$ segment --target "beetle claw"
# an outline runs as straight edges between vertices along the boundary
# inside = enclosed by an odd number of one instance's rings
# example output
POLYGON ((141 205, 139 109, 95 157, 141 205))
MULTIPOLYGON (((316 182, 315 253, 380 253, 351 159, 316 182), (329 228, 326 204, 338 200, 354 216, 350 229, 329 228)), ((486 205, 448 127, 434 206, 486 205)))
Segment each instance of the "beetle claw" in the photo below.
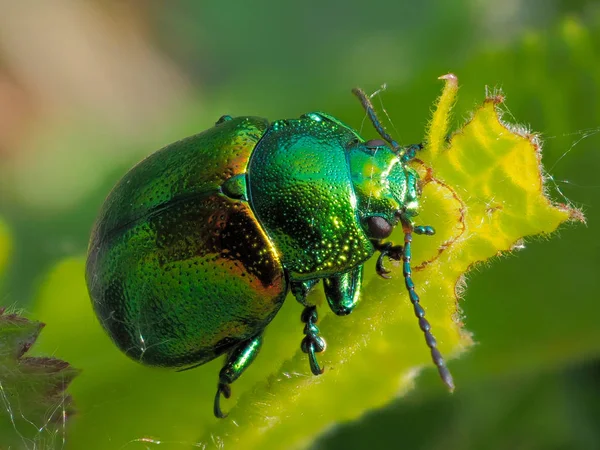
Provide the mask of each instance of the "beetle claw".
POLYGON ((231 395, 231 389, 229 385, 224 383, 219 383, 218 386, 214 402, 214 413, 215 417, 222 419, 227 417, 229 415, 222 412, 220 405, 220 398, 222 393, 224 398, 228 399, 231 395))
MULTIPOLYGON (((382 263, 380 265, 379 260, 376 267, 376 271, 379 276, 385 279, 391 279, 391 276, 388 275, 391 271, 385 268, 382 263)), ((381 254, 380 257, 381 259, 381 254)))
POLYGON ((319 330, 316 324, 318 317, 316 306, 306 306, 302 314, 301 319, 306 325, 304 329, 305 336, 301 343, 301 349, 303 352, 308 354, 311 372, 315 375, 319 375, 323 373, 324 369, 320 366, 316 357, 316 354, 324 351, 326 347, 326 342, 318 335, 319 330))
POLYGON ((403 253, 403 247, 399 245, 393 246, 391 243, 381 244, 375 248, 381 252, 377 260, 376 265, 376 271, 378 275, 385 279, 390 279, 391 277, 386 275, 392 272, 384 267, 384 258, 387 257, 390 259, 398 261, 402 259, 403 253))
POLYGON ((315 344, 311 344, 308 352, 309 360, 309 364, 313 375, 319 375, 323 373, 325 369, 321 367, 318 362, 315 352, 318 352, 319 350, 315 348, 315 344))

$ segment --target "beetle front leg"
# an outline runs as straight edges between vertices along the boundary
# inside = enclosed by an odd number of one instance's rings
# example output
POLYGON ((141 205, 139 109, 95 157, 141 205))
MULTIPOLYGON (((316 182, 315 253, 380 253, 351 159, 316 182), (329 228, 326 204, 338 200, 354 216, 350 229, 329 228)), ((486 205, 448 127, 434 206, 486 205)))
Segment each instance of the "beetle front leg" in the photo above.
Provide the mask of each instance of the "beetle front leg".
POLYGON ((392 278, 386 274, 391 272, 384 267, 384 259, 387 257, 393 260, 398 261, 402 260, 403 251, 403 247, 400 245, 394 245, 390 242, 384 243, 378 240, 371 240, 372 243, 376 251, 379 251, 380 253, 376 263, 376 273, 383 278, 388 279, 392 278))
POLYGON ((225 418, 227 415, 223 413, 220 407, 220 399, 221 395, 226 398, 231 397, 231 391, 230 384, 234 382, 250 365, 255 359, 259 351, 262 344, 262 334, 247 341, 241 343, 232 349, 228 355, 225 363, 219 374, 219 381, 217 391, 214 402, 214 415, 218 418, 225 418))
MULTIPOLYGON (((387 256, 390 259, 397 261, 402 261, 404 248, 400 245, 394 245, 389 242, 384 243, 380 240, 371 240, 372 245, 374 246, 375 250, 381 252, 376 263, 376 273, 383 278, 387 279, 391 278, 387 275, 391 272, 384 267, 384 260, 387 256)), ((435 229, 430 226, 415 226, 412 230, 413 233, 420 235, 424 235, 431 236, 435 234, 435 229)))

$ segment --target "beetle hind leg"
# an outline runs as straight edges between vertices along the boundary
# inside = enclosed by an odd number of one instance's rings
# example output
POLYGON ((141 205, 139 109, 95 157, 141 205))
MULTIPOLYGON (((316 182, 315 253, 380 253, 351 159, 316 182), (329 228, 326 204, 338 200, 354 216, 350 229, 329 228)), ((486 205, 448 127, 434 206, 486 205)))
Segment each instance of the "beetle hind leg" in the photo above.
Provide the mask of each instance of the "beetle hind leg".
POLYGON ((226 399, 230 398, 231 394, 230 384, 240 377, 242 373, 246 370, 255 359, 259 351, 262 344, 262 334, 243 342, 234 347, 229 353, 224 365, 219 374, 219 379, 216 396, 214 402, 214 415, 218 418, 224 418, 228 415, 222 412, 220 405, 221 394, 226 399))

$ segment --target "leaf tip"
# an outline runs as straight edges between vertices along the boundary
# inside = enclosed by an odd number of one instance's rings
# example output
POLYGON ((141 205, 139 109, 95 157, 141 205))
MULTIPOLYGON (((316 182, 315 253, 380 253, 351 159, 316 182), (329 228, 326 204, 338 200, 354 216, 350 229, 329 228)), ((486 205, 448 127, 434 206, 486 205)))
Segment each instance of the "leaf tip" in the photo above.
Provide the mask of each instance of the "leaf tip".
POLYGON ((572 222, 577 222, 582 224, 587 225, 587 222, 584 214, 582 210, 573 206, 561 203, 561 204, 556 205, 559 209, 563 210, 568 216, 568 220, 572 222))
POLYGON ((486 103, 491 103, 495 105, 501 104, 505 102, 505 97, 503 93, 499 91, 491 95, 486 97, 485 102, 486 103))
POLYGON ((438 80, 445 80, 447 84, 448 84, 452 87, 457 88, 458 86, 458 79, 456 75, 452 73, 449 73, 438 77, 438 80))
POLYGON ((442 152, 446 145, 447 138, 450 120, 450 113, 455 102, 458 89, 458 77, 454 74, 448 73, 437 78, 445 81, 445 85, 440 96, 437 101, 437 105, 429 124, 426 139, 426 147, 430 154, 430 159, 433 159, 442 152))

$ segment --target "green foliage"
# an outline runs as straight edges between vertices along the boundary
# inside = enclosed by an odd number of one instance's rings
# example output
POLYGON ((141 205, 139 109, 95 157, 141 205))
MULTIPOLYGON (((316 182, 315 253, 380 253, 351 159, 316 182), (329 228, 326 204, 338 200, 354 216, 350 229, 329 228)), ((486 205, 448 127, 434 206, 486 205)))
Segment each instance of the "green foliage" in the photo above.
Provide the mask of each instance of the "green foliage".
POLYGON ((0 220, 0 276, 2 276, 5 268, 8 262, 9 257, 11 250, 11 243, 9 234, 7 226, 0 220))
MULTIPOLYGON (((51 213, 39 213, 18 205, 2 213, 9 218, 15 239, 13 264, 1 299, 9 304, 18 299, 25 305, 43 275, 33 314, 48 325, 34 351, 41 355, 54 354, 85 370, 69 388, 79 412, 69 424, 67 448, 146 448, 159 441, 155 448, 189 448, 213 428, 215 440, 231 425, 209 417, 220 361, 181 374, 144 368, 124 358, 102 332, 91 312, 83 278, 83 258, 70 258, 54 265, 65 253, 82 255, 96 209, 114 182, 139 156, 180 137, 198 132, 224 113, 263 115, 270 118, 292 117, 313 109, 326 110, 358 128, 363 117, 347 90, 355 84, 367 87, 387 82, 389 90, 380 96, 404 143, 419 142, 435 88, 431 78, 450 69, 461 75, 461 91, 450 130, 467 115, 481 96, 481 83, 502 87, 509 95, 507 103, 497 105, 507 122, 525 121, 544 133, 545 187, 555 199, 569 203, 558 190, 585 208, 589 227, 564 227, 554 239, 525 238, 525 249, 471 271, 461 317, 479 345, 449 362, 458 390, 449 397, 433 371, 400 282, 398 266, 386 295, 378 295, 385 280, 373 279, 368 288, 377 298, 362 303, 354 318, 323 317, 322 330, 330 345, 323 357, 328 371, 323 379, 308 378, 306 360, 295 355, 301 335, 298 306, 288 301, 267 333, 266 344, 255 366, 234 384, 234 397, 222 405, 234 415, 254 401, 265 416, 256 419, 264 428, 224 436, 226 442, 240 438, 282 447, 285 439, 302 439, 305 445, 332 420, 363 418, 335 428, 314 445, 324 449, 371 448, 480 449, 531 448, 599 448, 598 422, 600 399, 595 361, 600 354, 597 235, 599 192, 597 188, 600 67, 600 17, 592 7, 583 14, 556 20, 556 25, 530 25, 523 33, 502 29, 501 40, 479 40, 475 28, 489 23, 469 9, 470 22, 458 16, 459 6, 429 6, 437 21, 415 21, 413 28, 397 25, 403 17, 374 8, 378 18, 395 22, 394 32, 384 26, 371 41, 365 40, 377 27, 355 26, 347 35, 321 40, 319 46, 307 45, 307 38, 287 56, 289 63, 281 65, 280 52, 247 51, 244 58, 235 58, 241 42, 256 45, 242 30, 222 33, 229 53, 221 54, 223 39, 213 39, 215 56, 237 65, 236 78, 217 85, 207 83, 202 102, 186 118, 148 131, 135 156, 121 156, 118 162, 102 156, 102 164, 89 164, 94 180, 105 179, 103 187, 80 183, 92 192, 76 207, 56 213, 57 193, 72 195, 59 181, 76 173, 88 182, 85 171, 75 171, 51 155, 52 147, 89 151, 90 146, 129 146, 97 123, 57 134, 42 165, 55 163, 47 172, 56 174, 55 190, 44 190, 25 168, 22 176, 51 213), (400 390, 409 384, 400 374, 415 365, 424 369, 410 392, 400 390), (392 323, 380 330, 367 329, 365 345, 362 332, 380 318, 383 305, 392 323), (326 58, 308 63, 296 50, 317 48, 326 58), (286 386, 299 382, 298 403, 286 386), (277 398, 267 394, 279 385, 283 391, 277 398), (386 405, 386 409, 364 414, 368 409, 386 405), (102 142, 91 130, 102 130, 102 142), (357 356, 350 351, 369 346, 357 356), (369 42, 357 50, 355 43, 369 42)), ((443 273, 460 273, 473 257, 469 250, 475 246, 481 260, 495 254, 495 245, 509 248, 516 229, 527 236, 535 231, 526 214, 515 214, 525 205, 535 204, 514 180, 537 185, 539 173, 531 179, 520 173, 511 181, 510 203, 501 202, 494 193, 507 187, 503 175, 513 159, 507 155, 488 179, 485 194, 471 199, 472 168, 454 173, 453 161, 441 151, 427 157, 435 172, 425 187, 424 210, 418 222, 435 225, 439 232, 435 238, 415 237, 415 260, 432 261, 414 277, 443 352, 450 355, 461 335, 447 314, 456 308, 450 292, 436 296, 427 271, 445 261, 456 265, 443 273), (461 218, 461 202, 447 196, 446 182, 467 198, 474 223, 461 218), (466 226, 466 240, 436 256, 439 245, 457 235, 451 225, 466 226), (481 227, 490 239, 476 240, 481 227)), ((269 27, 261 27, 265 48, 272 48, 269 27)), ((431 147, 444 149, 444 135, 429 140, 431 147)), ((206 39, 186 39, 185 53, 206 39)), ((364 5, 355 10, 358 24, 364 23, 364 5)), ((520 130, 514 138, 529 142, 528 133, 520 130)), ((0 238, 0 267, 7 241, 0 238)), ((241 15, 239 24, 253 23, 250 16, 241 15)), ((472 155, 480 166, 485 153, 472 155)), ((199 58, 189 57, 190 65, 197 67, 199 58)), ((231 22, 224 16, 217 30, 231 22)), ((222 17, 216 5, 212 15, 222 17)), ((287 41, 277 44, 289 50, 287 41)))

